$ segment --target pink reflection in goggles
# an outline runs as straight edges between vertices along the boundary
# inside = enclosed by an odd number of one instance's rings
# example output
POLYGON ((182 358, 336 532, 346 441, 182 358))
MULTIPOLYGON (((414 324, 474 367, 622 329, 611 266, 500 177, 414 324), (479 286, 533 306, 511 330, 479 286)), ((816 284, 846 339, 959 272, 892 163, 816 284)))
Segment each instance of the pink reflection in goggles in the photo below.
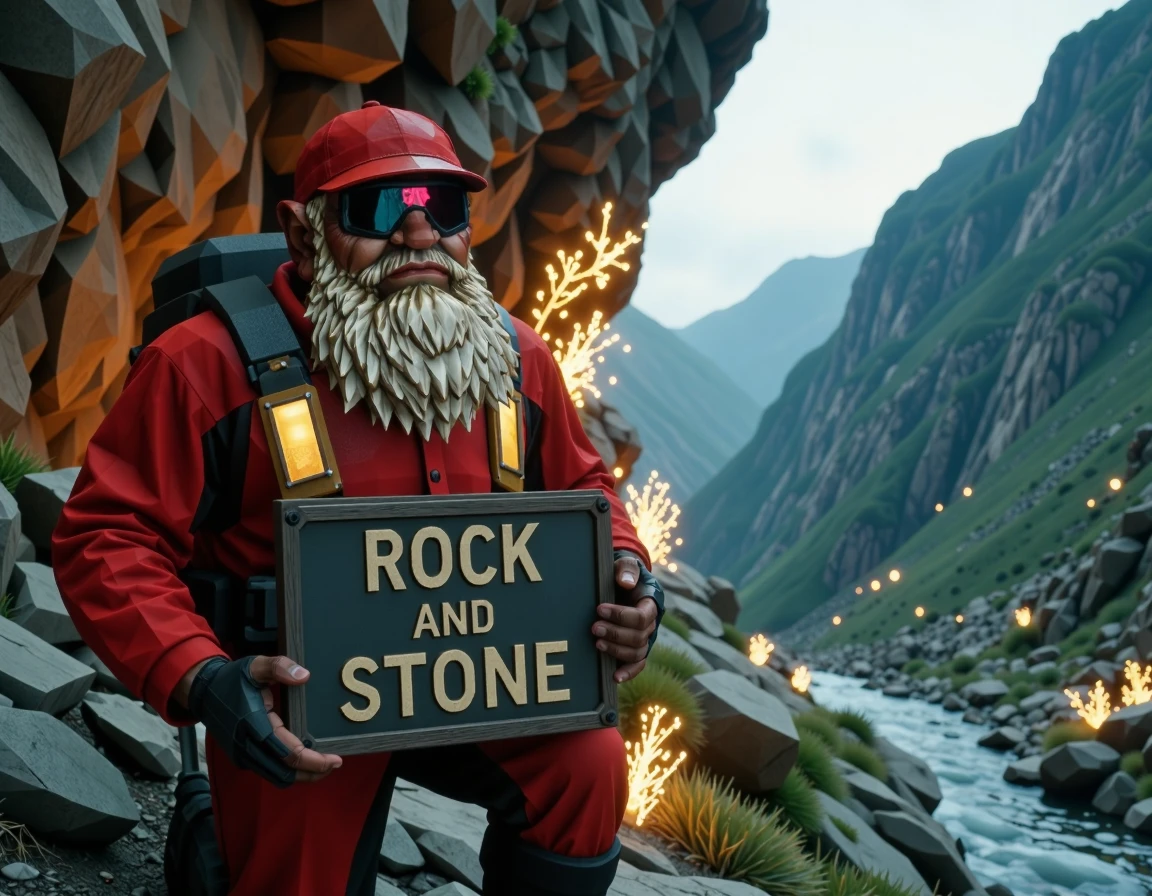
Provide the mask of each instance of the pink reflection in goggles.
POLYGON ((427 187, 421 186, 412 186, 403 188, 402 193, 402 200, 405 206, 415 206, 426 207, 430 195, 427 187))

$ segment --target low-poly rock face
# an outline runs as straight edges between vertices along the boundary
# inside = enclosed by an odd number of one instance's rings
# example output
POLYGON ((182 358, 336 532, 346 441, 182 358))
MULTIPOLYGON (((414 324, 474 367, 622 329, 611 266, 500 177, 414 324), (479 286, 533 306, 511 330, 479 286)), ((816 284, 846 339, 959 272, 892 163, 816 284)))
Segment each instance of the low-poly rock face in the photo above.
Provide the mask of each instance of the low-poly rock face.
MULTIPOLYGON (((140 322, 150 308, 149 282, 165 257, 205 237, 276 229, 274 207, 290 190, 298 150, 325 120, 370 98, 401 105, 434 119, 450 133, 463 164, 488 179, 491 188, 473 198, 475 260, 501 303, 526 319, 557 250, 576 251, 611 200, 613 232, 640 227, 655 189, 695 156, 714 129, 714 112, 767 27, 767 0, 409 0, 275 0, 110 0, 98 3, 21 0, 0 5, 0 27, 26 36, 0 46, 0 196, 8 197, 0 211, 0 351, 16 376, 0 395, 0 438, 13 431, 55 465, 75 464, 126 376, 127 350, 139 341, 140 322), (17 333, 4 329, 18 315, 17 333)), ((630 271, 614 270, 607 288, 571 311, 572 324, 599 309, 609 318, 628 301, 640 267, 633 256, 630 271)), ((616 464, 630 467, 640 443, 607 433, 619 449, 616 464)))
POLYGON ((1042 757, 1040 768, 1041 782, 1046 791, 1066 794, 1091 793, 1119 767, 1120 754, 1108 745, 1093 741, 1063 744, 1042 757))

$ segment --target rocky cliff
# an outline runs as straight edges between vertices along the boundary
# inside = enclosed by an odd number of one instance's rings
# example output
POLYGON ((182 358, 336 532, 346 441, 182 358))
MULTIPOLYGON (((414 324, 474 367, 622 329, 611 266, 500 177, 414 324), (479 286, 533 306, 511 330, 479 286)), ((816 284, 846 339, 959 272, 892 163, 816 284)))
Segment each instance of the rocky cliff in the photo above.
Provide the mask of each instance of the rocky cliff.
MULTIPOLYGON (((696 154, 715 129, 713 113, 768 24, 764 0, 225 0, 5 0, 0 12, 0 436, 14 432, 59 467, 76 462, 126 375, 127 353, 150 306, 149 281, 165 256, 203 237, 272 229, 271 209, 288 191, 298 151, 322 122, 369 99, 403 105, 435 119, 451 134, 464 165, 486 176, 492 187, 473 204, 475 258, 502 304, 524 315, 556 248, 575 248, 607 199, 614 202, 613 226, 634 228, 645 219, 651 193, 696 154)), ((634 264, 599 305, 609 314, 626 304, 639 268, 634 264)))
POLYGON ((859 270, 840 329, 792 370, 779 400, 767 410, 751 443, 691 501, 686 514, 687 560, 738 579, 746 588, 747 623, 787 625, 820 600, 854 582, 933 517, 936 502, 946 503, 971 484, 1074 385, 1105 346, 1118 339, 1137 305, 1147 301, 1152 257, 1152 125, 1148 124, 1152 99, 1152 1, 1134 0, 1063 40, 1053 55, 1039 92, 1017 128, 955 150, 922 186, 901 196, 885 216, 859 270))

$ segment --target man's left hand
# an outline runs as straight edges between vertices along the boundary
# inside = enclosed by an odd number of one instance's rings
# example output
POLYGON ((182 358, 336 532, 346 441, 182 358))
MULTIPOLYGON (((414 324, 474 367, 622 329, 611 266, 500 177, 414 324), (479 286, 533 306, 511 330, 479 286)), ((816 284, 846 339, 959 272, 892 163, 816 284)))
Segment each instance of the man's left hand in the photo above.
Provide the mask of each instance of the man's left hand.
POLYGON ((597 612, 600 619, 591 627, 596 639, 597 649, 614 657, 621 663, 614 676, 617 683, 622 683, 636 677, 645 667, 649 640, 657 624, 658 610, 655 600, 645 594, 639 594, 640 562, 636 556, 623 556, 615 561, 614 572, 618 589, 632 596, 632 605, 606 603, 598 605, 597 612))

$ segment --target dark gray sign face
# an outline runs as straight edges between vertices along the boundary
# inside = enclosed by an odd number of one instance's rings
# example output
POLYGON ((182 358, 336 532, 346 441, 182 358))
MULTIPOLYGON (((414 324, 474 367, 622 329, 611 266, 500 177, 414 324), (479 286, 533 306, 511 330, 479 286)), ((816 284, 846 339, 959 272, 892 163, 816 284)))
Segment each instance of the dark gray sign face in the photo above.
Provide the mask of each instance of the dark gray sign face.
POLYGON ((320 751, 352 754, 484 740, 615 725, 614 661, 597 652, 590 630, 598 603, 614 601, 609 506, 600 491, 382 498, 277 500, 277 546, 281 651, 307 667, 312 676, 306 685, 285 689, 288 729, 320 751))

